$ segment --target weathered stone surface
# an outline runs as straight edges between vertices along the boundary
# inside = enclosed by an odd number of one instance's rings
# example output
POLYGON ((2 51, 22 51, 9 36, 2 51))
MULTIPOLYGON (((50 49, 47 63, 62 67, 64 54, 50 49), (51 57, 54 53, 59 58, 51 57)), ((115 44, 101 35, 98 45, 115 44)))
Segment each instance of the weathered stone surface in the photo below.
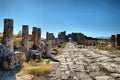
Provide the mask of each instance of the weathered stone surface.
POLYGON ((111 73, 112 76, 116 78, 120 78, 120 73, 111 73))
POLYGON ((40 45, 41 33, 41 28, 33 27, 32 35, 33 39, 33 48, 35 48, 39 43, 40 45))
POLYGON ((24 50, 25 49, 27 51, 29 51, 29 43, 28 45, 29 38, 29 34, 28 36, 29 32, 28 25, 23 25, 22 28, 22 39, 21 43, 24 50))
POLYGON ((111 47, 115 47, 116 46, 115 43, 116 39, 115 35, 112 35, 111 38, 111 47))
POLYGON ((37 27, 33 27, 32 35, 33 37, 33 44, 34 42, 33 46, 34 48, 37 44, 38 40, 37 30, 38 32, 37 27))
POLYGON ((97 75, 96 80, 115 80, 113 77, 109 76, 98 76, 97 75))
POLYGON ((120 48, 120 34, 117 34, 117 47, 120 48))
MULTIPOLYGON (((56 60, 57 58, 60 62, 59 65, 56 69, 53 74, 56 76, 54 78, 58 80, 119 80, 120 66, 119 62, 120 58, 114 55, 110 55, 108 52, 104 51, 100 51, 96 52, 97 51, 92 51, 89 49, 80 48, 79 50, 79 48, 75 48, 75 46, 71 43, 67 43, 66 47, 64 49, 62 54, 58 56, 56 56, 56 60)), ((50 80, 54 80, 53 78, 51 79, 50 77, 50 80)))
POLYGON ((33 77, 33 75, 27 74, 18 73, 17 75, 16 73, 16 80, 31 80, 33 77))
POLYGON ((48 40, 46 43, 46 54, 49 56, 51 56, 52 46, 52 40, 48 40))
POLYGON ((40 44, 41 34, 41 28, 38 28, 37 31, 38 39, 37 37, 38 41, 37 39, 37 44, 40 44))
POLYGON ((3 44, 5 44, 5 46, 7 50, 7 51, 12 52, 14 51, 13 46, 14 46, 13 41, 13 27, 14 29, 13 24, 13 20, 11 19, 4 19, 4 26, 3 39, 3 44))
POLYGON ((66 31, 62 31, 64 32, 59 32, 58 37, 58 38, 60 41, 61 42, 67 41, 66 40, 66 31))

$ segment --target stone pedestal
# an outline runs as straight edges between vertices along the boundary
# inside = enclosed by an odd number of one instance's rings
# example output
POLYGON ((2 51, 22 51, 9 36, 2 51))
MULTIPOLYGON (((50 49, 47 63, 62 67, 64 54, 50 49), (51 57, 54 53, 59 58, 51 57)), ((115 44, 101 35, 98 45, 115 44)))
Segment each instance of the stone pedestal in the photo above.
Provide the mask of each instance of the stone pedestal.
POLYGON ((14 47, 13 40, 13 20, 11 19, 4 19, 4 26, 3 39, 3 44, 5 44, 6 50, 10 52, 13 52, 14 50, 13 45, 14 47))

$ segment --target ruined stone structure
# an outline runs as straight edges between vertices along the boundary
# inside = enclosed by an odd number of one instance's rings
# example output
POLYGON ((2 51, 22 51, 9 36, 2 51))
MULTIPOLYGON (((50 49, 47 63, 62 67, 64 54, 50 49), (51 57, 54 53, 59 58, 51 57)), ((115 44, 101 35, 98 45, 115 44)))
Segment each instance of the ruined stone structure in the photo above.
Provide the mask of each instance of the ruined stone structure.
POLYGON ((66 40, 66 31, 62 31, 64 32, 59 32, 58 37, 59 40, 63 42, 67 41, 66 40))
POLYGON ((28 25, 23 25, 22 28, 22 40, 21 44, 22 42, 22 46, 27 52, 29 50, 29 46, 28 41, 29 41, 29 37, 28 33, 29 33, 28 25))
POLYGON ((37 40, 37 27, 33 27, 33 33, 32 31, 33 41, 33 46, 36 46, 38 41, 37 40))
POLYGON ((47 32, 46 36, 47 34, 46 39, 49 40, 54 40, 55 38, 54 34, 52 33, 47 32))
POLYGON ((46 52, 47 56, 51 57, 49 56, 51 56, 52 46, 52 40, 50 40, 46 42, 46 52))
POLYGON ((49 32, 47 32, 46 35, 46 40, 49 40, 49 32))
POLYGON ((37 30, 38 32, 37 27, 33 27, 33 33, 32 31, 33 41, 33 47, 35 47, 37 45, 38 41, 37 42, 38 39, 37 30))
POLYGON ((117 34, 117 47, 120 48, 120 34, 117 34))
POLYGON ((112 35, 111 38, 111 47, 116 47, 115 42, 116 42, 116 38, 115 35, 112 35))
POLYGON ((51 56, 52 47, 53 49, 56 45, 56 40, 54 34, 52 33, 47 32, 46 35, 46 54, 49 56, 51 56))
POLYGON ((5 46, 7 50, 7 51, 12 52, 14 51, 13 46, 14 45, 13 42, 13 20, 11 19, 4 19, 4 26, 3 39, 3 44, 5 44, 5 46))
POLYGON ((77 41, 78 44, 84 44, 85 40, 84 42, 85 39, 83 34, 81 33, 73 33, 72 32, 71 37, 73 41, 77 41))
POLYGON ((38 28, 37 31, 38 39, 37 37, 38 41, 37 39, 38 42, 36 43, 40 44, 41 34, 41 28, 38 28))
POLYGON ((39 43, 40 45, 41 32, 41 28, 33 27, 32 35, 33 41, 33 45, 34 49, 36 45, 37 46, 39 43))

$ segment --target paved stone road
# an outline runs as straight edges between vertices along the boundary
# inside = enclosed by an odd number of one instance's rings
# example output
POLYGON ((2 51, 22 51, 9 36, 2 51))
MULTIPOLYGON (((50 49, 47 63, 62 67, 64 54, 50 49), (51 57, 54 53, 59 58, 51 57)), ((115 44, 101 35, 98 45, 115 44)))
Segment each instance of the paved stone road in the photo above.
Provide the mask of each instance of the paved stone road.
POLYGON ((46 77, 50 78, 47 80, 120 80, 120 57, 116 57, 118 56, 108 54, 108 52, 106 51, 97 51, 97 52, 89 49, 81 48, 77 48, 71 43, 67 43, 67 44, 62 54, 56 57, 56 58, 61 61, 60 62, 58 65, 58 67, 56 63, 57 68, 56 69, 56 70, 51 73, 51 74, 46 77))

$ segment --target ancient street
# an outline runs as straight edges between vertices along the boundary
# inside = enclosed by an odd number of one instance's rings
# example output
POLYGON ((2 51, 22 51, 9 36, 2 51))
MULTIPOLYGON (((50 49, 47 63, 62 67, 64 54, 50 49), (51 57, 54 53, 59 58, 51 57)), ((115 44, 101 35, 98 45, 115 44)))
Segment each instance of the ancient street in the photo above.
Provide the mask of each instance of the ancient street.
POLYGON ((78 46, 73 46, 75 45, 71 43, 67 43, 66 47, 64 49, 60 55, 56 57, 60 62, 61 63, 56 64, 57 68, 49 75, 48 76, 47 75, 48 79, 53 80, 120 80, 120 57, 114 56, 116 55, 111 55, 106 51, 94 50, 93 48, 92 50, 88 48, 78 48, 78 46))

